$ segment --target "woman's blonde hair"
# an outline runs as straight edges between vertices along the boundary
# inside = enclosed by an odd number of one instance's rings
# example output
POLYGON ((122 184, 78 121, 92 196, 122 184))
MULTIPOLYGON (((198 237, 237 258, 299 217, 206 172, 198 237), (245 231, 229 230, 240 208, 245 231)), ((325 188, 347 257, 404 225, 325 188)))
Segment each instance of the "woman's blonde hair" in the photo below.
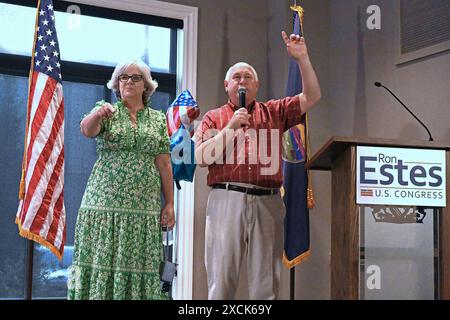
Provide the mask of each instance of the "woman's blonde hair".
POLYGON ((142 99, 144 104, 148 104, 147 103, 150 97, 154 92, 158 86, 157 81, 152 79, 150 67, 140 59, 131 59, 133 60, 118 63, 114 70, 113 74, 107 84, 107 87, 113 91, 120 100, 119 82, 118 77, 123 74, 126 69, 131 66, 135 66, 139 69, 142 74, 144 83, 144 90, 142 99))

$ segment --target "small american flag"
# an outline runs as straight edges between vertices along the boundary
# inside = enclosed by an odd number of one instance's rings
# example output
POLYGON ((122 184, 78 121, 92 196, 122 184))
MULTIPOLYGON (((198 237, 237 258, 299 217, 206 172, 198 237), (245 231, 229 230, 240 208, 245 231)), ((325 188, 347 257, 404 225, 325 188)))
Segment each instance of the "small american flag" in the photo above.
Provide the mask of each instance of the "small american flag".
POLYGON ((199 116, 200 112, 196 102, 188 90, 184 90, 173 102, 170 106, 166 114, 168 132, 170 136, 180 128, 181 124, 190 132, 191 138, 194 132, 192 122, 199 116))
POLYGON ((51 0, 39 0, 37 10, 35 35, 29 79, 29 85, 24 153, 22 167, 22 177, 19 195, 20 200, 16 218, 16 222, 21 236, 37 242, 48 248, 61 260, 63 254, 66 237, 66 222, 63 193, 64 177, 64 107, 61 72, 60 67, 60 55, 55 25, 55 16, 51 0))
POLYGON ((361 192, 361 196, 372 197, 373 197, 373 189, 361 189, 360 192, 361 192))

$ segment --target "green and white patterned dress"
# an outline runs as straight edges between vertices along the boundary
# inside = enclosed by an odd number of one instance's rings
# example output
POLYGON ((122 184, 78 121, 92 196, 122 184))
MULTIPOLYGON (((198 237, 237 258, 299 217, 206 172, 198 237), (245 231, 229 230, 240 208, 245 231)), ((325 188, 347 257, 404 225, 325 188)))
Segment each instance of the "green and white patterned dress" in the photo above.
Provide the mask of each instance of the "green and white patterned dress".
MULTIPOLYGON (((120 102, 114 104, 118 111, 109 119, 103 121, 101 131, 96 138, 98 158, 88 181, 78 214, 75 232, 73 263, 69 273, 68 286, 68 299, 167 299, 166 295, 160 291, 159 264, 162 258, 162 241, 160 229, 161 185, 159 173, 154 163, 155 156, 162 153, 169 153, 169 139, 167 133, 165 116, 162 112, 146 107, 137 113, 137 127, 133 129, 128 108, 120 102)), ((100 108, 104 101, 99 101, 91 112, 100 108)))

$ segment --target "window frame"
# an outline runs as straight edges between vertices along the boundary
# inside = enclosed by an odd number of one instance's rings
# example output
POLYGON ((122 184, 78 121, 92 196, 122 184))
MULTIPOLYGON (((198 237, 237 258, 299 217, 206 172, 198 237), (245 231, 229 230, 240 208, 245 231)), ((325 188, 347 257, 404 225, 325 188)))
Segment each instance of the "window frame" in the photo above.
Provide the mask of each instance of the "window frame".
MULTIPOLYGON (((61 69, 63 77, 63 81, 67 81, 94 84, 106 85, 115 67, 67 61, 61 60, 61 69)), ((2 53, 0 53, 0 73, 9 75, 22 76, 28 77, 29 72, 31 56, 26 56, 2 53)), ((172 100, 174 99, 176 94, 177 80, 176 74, 156 72, 152 72, 152 77, 158 81, 158 90, 169 93, 172 100)))

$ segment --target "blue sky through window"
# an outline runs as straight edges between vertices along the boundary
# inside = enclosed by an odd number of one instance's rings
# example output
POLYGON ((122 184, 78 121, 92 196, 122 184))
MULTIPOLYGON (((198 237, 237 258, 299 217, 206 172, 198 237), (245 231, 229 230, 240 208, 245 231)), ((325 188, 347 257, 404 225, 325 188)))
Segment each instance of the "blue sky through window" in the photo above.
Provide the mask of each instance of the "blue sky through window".
MULTIPOLYGON (((62 60, 111 66, 115 66, 117 62, 138 57, 148 62, 153 71, 169 72, 170 50, 170 29, 161 27, 147 26, 141 24, 81 15, 74 15, 64 12, 56 12, 55 19, 62 60)), ((31 56, 36 9, 29 7, 0 3, 0 52, 5 53, 31 56)))

